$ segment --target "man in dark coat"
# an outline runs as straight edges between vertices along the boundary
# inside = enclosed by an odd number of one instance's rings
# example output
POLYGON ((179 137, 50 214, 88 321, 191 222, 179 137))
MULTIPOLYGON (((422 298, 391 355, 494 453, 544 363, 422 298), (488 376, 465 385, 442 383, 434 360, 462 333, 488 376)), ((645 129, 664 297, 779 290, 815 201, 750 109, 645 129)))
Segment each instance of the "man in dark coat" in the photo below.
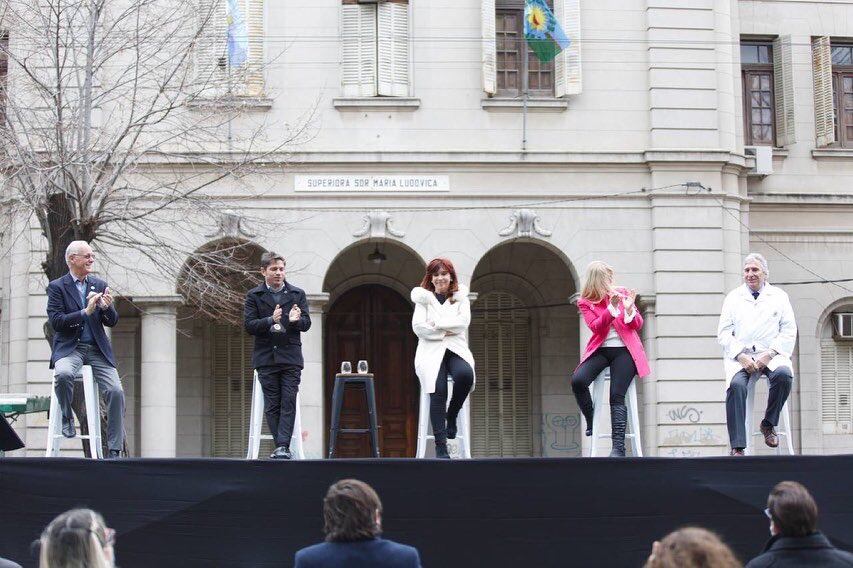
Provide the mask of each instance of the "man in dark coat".
POLYGON ((110 342, 103 326, 114 327, 118 321, 118 314, 113 304, 113 298, 106 282, 92 275, 95 255, 86 241, 74 241, 68 245, 65 256, 70 272, 48 284, 47 316, 54 331, 50 368, 55 369, 55 391, 62 415, 62 434, 70 439, 76 436, 71 404, 75 379, 83 365, 90 365, 96 382, 107 406, 107 445, 110 459, 119 457, 124 445, 124 430, 125 398, 110 342))
POLYGON ((261 258, 261 271, 265 282, 247 293, 244 309, 244 323, 246 331, 255 337, 253 361, 264 396, 264 412, 277 449, 269 456, 273 459, 291 459, 290 443, 294 426, 296 398, 304 364, 301 346, 301 333, 309 330, 311 323, 305 292, 285 281, 285 259, 274 252, 265 252, 261 258))
POLYGON ((746 568, 761 568, 770 567, 777 568, 813 566, 824 568, 853 568, 853 554, 835 548, 823 534, 817 531, 817 521, 818 511, 816 503, 806 488, 797 482, 783 481, 775 486, 768 497, 768 506, 765 513, 770 520, 770 531, 772 535, 762 554, 747 563, 746 568))
POLYGON ((380 499, 371 486, 356 479, 344 479, 333 484, 328 490, 324 500, 324 531, 326 535, 326 542, 300 549, 295 556, 295 568, 421 568, 419 552, 413 547, 380 538, 382 530, 382 507, 380 499))

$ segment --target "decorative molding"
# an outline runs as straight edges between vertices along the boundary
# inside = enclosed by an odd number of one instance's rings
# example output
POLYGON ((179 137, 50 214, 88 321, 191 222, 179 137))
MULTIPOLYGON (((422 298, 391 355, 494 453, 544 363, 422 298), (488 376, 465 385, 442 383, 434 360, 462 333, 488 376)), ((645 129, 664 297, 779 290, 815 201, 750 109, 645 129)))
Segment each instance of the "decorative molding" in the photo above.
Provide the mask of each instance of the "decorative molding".
POLYGON ((405 233, 394 228, 392 224, 392 217, 388 212, 381 210, 374 210, 363 216, 363 226, 352 235, 357 238, 365 237, 372 238, 387 238, 388 235, 399 239, 404 237, 405 233))
MULTIPOLYGON (((525 105, 524 100, 517 98, 485 98, 480 101, 482 109, 493 112, 523 112, 525 105)), ((528 99, 526 107, 529 112, 562 112, 568 110, 568 101, 564 99, 550 98, 544 99, 528 99)))
POLYGON ((501 237, 507 237, 517 233, 517 237, 533 237, 537 236, 546 237, 550 237, 553 232, 543 228, 540 223, 540 218, 532 209, 519 209, 510 214, 510 222, 508 226, 498 232, 501 237))
POLYGON ((352 98, 337 98, 333 99, 333 106, 340 111, 416 111, 420 106, 421 102, 419 98, 403 97, 356 97, 352 98))
POLYGON ((209 98, 199 97, 187 102, 187 107, 191 109, 217 109, 228 110, 251 111, 265 111, 270 109, 273 104, 273 99, 266 97, 246 97, 233 96, 229 97, 209 98))
POLYGON ((309 310, 313 312, 322 312, 324 308, 327 304, 329 300, 330 296, 328 293, 310 293, 306 295, 309 306, 309 310))
POLYGON ((241 216, 237 214, 228 212, 223 212, 220 216, 217 230, 214 232, 205 236, 209 238, 221 237, 242 238, 246 238, 251 239, 257 236, 257 235, 248 231, 244 224, 245 219, 241 216))
POLYGON ((853 158, 853 149, 841 148, 815 148, 811 153, 813 158, 818 159, 830 158, 843 159, 848 159, 853 158))

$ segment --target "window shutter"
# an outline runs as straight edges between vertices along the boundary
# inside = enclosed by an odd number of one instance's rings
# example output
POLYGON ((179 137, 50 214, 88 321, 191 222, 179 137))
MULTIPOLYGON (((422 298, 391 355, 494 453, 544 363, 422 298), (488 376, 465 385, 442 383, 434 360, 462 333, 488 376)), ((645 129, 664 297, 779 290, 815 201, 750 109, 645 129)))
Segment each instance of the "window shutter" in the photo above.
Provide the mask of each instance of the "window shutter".
POLYGON ((342 6, 342 75, 342 88, 344 97, 372 97, 377 95, 376 82, 376 16, 377 10, 375 4, 347 4, 342 6))
POLYGON ((853 344, 838 342, 828 338, 821 341, 821 418, 825 433, 852 433, 851 422, 853 420, 853 407, 851 399, 853 395, 853 344))
POLYGON ((248 52, 245 89, 248 96, 262 96, 265 90, 264 79, 265 47, 265 0, 247 0, 245 9, 248 40, 248 52))
POLYGON ((816 145, 820 147, 829 145, 835 142, 834 111, 833 99, 832 66, 830 38, 825 36, 812 39, 813 81, 813 85, 815 112, 815 123, 816 145))
POLYGON ((252 337, 246 334, 238 327, 228 324, 215 323, 210 325, 210 339, 213 423, 212 440, 212 453, 214 457, 241 457, 245 455, 248 439, 248 427, 253 380, 253 369, 251 365, 252 337))
POLYGON ((408 4, 393 2, 378 4, 378 94, 384 96, 393 96, 404 97, 409 95, 409 9, 408 4))
POLYGON ((225 7, 225 2, 218 0, 199 0, 199 26, 204 26, 197 41, 194 64, 196 81, 201 87, 214 87, 226 79, 227 51, 227 31, 225 7))
POLYGON ((555 16, 566 34, 570 41, 569 47, 561 52, 555 60, 555 97, 562 97, 581 93, 582 88, 580 46, 581 42, 580 7, 580 0, 554 0, 555 16))
POLYGON ((531 421, 530 352, 530 320, 522 302, 508 292, 498 291, 481 296, 476 305, 482 310, 474 312, 471 325, 470 344, 475 359, 477 380, 476 389, 471 395, 472 455, 476 457, 529 457, 533 455, 533 445, 531 421))
POLYGON ((796 142, 795 129, 795 117, 793 79, 792 46, 790 36, 780 36, 773 42, 774 92, 775 96, 776 132, 777 143, 781 146, 786 146, 796 142))
POLYGON ((483 90, 489 95, 493 95, 497 92, 496 47, 496 9, 495 0, 482 0, 481 6, 482 14, 482 56, 483 90))

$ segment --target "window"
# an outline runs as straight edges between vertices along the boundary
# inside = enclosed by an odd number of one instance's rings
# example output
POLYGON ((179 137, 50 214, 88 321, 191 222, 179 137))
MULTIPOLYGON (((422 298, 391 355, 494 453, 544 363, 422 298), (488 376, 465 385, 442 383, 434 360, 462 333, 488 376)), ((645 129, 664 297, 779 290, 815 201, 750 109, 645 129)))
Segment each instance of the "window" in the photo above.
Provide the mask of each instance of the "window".
POLYGON ((390 0, 380 3, 362 3, 358 0, 343 0, 341 22, 342 68, 342 88, 344 97, 374 97, 378 96, 401 97, 410 97, 409 26, 408 0, 390 0))
POLYGON ((832 85, 833 130, 834 130, 836 143, 842 147, 853 147, 853 45, 831 45, 832 85))
MULTIPOLYGON (((545 63, 541 62, 529 48, 524 36, 524 2, 520 0, 496 0, 496 17, 497 95, 514 97, 523 95, 526 91, 531 96, 554 96, 554 76, 555 66, 553 61, 545 63)), ((548 0, 548 5, 553 11, 553 0, 548 0)))
POLYGON ((203 30, 200 35, 195 56, 196 81, 206 94, 217 95, 229 94, 234 96, 263 97, 265 88, 263 75, 265 22, 264 24, 264 0, 236 0, 236 6, 244 23, 247 46, 245 63, 229 67, 228 44, 228 20, 234 16, 227 14, 228 2, 213 0, 198 0, 198 19, 203 30))
POLYGON ((774 88, 773 45, 769 42, 742 42, 740 47, 743 88, 745 145, 775 145, 775 113, 774 88))
POLYGON ((570 41, 569 47, 561 52, 552 62, 542 63, 528 47, 523 32, 524 0, 481 0, 482 36, 483 89, 487 95, 497 95, 503 97, 519 97, 526 91, 534 97, 563 97, 580 93, 582 89, 581 78, 581 47, 580 0, 546 0, 570 41))

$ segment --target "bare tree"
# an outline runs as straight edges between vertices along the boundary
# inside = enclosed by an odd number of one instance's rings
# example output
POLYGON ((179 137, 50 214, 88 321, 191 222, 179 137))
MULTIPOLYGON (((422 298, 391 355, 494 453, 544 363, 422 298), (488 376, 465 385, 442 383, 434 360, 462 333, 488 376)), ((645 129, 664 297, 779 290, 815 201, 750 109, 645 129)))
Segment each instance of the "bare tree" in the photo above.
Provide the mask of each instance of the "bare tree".
POLYGON ((0 117, 0 180, 9 214, 41 227, 47 251, 42 267, 48 279, 58 278, 67 271, 64 252, 71 240, 88 240, 99 253, 99 266, 140 271, 173 283, 183 271, 182 290, 206 316, 238 322, 235 294, 226 285, 235 273, 247 273, 240 243, 198 251, 199 239, 218 224, 224 209, 235 206, 236 192, 252 198, 257 192, 241 182, 247 174, 283 167, 282 155, 308 138, 313 112, 302 118, 297 126, 271 128, 253 102, 261 95, 263 72, 257 59, 232 67, 226 45, 225 0, 0 0, 0 51, 8 62, 8 78, 0 87, 0 102, 6 106, 0 117))

